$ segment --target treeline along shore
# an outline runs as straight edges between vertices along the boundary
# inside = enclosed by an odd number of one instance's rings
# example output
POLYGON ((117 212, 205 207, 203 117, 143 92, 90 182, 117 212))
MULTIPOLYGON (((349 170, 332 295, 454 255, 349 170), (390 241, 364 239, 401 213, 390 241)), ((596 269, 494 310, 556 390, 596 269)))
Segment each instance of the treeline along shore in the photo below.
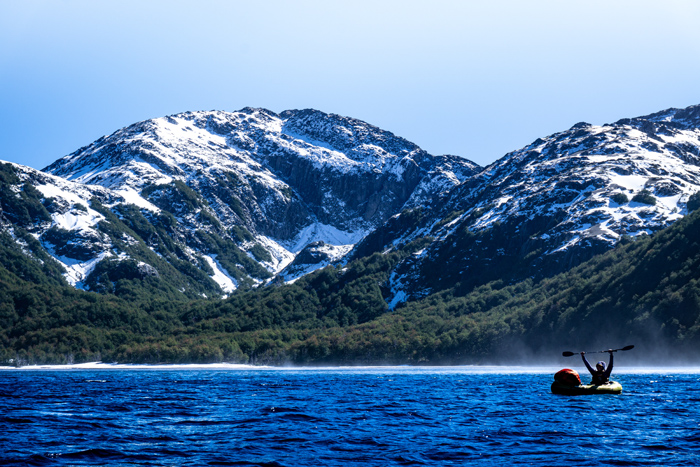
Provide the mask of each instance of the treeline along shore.
POLYGON ((458 286, 388 309, 385 286, 393 264, 423 247, 420 240, 386 254, 375 253, 342 267, 329 266, 289 284, 272 285, 240 291, 225 299, 172 299, 144 286, 143 279, 119 279, 113 286, 121 291, 113 296, 77 290, 66 285, 49 257, 44 257, 32 237, 16 227, 15 235, 23 237, 25 248, 35 251, 40 262, 22 253, 8 233, 0 234, 0 365, 58 364, 94 361, 129 363, 206 363, 221 362, 280 365, 361 364, 459 364, 515 362, 530 356, 560 355, 565 350, 634 343, 641 354, 662 347, 676 356, 688 355, 700 347, 700 212, 695 211, 671 226, 651 236, 621 241, 618 246, 564 273, 537 281, 530 279, 509 283, 494 281, 465 292, 458 286))

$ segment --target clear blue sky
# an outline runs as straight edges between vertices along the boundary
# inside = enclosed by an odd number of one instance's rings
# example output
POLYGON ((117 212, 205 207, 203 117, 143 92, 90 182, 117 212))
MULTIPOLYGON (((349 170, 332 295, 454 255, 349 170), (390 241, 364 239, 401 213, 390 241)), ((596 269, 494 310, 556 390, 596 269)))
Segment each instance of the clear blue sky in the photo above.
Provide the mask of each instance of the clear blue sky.
POLYGON ((278 112, 295 108, 311 108, 358 118, 409 139, 433 154, 457 154, 484 165, 543 136, 566 129, 580 121, 601 124, 670 108, 700 104, 700 1, 589 0, 517 1, 412 1, 408 0, 298 1, 140 1, 0 0, 0 159, 40 168, 114 130, 138 121, 189 110, 237 110, 245 106, 262 107, 278 112))

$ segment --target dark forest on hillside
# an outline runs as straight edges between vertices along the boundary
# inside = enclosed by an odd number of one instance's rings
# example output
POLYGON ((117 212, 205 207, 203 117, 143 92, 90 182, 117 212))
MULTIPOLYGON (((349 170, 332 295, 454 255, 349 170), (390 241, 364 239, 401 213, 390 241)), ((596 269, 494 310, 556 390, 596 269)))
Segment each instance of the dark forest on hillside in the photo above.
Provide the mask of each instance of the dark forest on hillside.
MULTIPOLYGON (((569 271, 537 282, 530 279, 508 284, 498 280, 461 294, 459 286, 389 310, 382 290, 392 266, 403 256, 420 249, 420 242, 405 246, 401 251, 374 255, 356 260, 344 268, 330 266, 289 284, 248 289, 223 300, 173 300, 138 285, 142 279, 119 278, 114 285, 129 291, 125 298, 80 291, 63 284, 58 269, 45 257, 43 265, 17 250, 17 244, 6 234, 0 235, 0 361, 5 365, 98 361, 142 363, 192 363, 227 362, 261 364, 454 364, 512 362, 533 355, 558 355, 562 349, 635 343, 640 350, 654 351, 657 345, 681 355, 698 348, 700 321, 700 213, 696 212, 653 236, 620 243, 614 250, 604 253, 569 271)), ((31 235, 24 236, 31 249, 31 235)))

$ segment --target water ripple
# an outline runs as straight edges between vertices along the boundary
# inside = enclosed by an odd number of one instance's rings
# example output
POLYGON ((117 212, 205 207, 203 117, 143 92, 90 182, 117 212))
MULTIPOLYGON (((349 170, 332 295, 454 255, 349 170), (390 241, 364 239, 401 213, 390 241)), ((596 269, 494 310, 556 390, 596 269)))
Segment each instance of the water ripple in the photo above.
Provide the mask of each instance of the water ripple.
POLYGON ((191 371, 83 370, 3 372, 0 381, 0 465, 238 465, 242 466, 449 465, 608 465, 631 466, 656 465, 700 465, 697 449, 700 414, 697 375, 622 375, 620 379, 626 391, 620 396, 570 397, 549 394, 550 374, 465 374, 435 371, 287 371, 191 371))

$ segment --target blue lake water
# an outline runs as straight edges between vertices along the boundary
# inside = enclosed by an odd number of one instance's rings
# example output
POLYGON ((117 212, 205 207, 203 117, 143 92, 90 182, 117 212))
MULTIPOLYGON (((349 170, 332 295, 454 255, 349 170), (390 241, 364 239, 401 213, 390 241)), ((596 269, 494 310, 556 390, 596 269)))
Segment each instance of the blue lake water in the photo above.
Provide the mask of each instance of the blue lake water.
POLYGON ((623 383, 624 394, 569 397, 552 395, 549 388, 554 370, 480 369, 471 367, 425 368, 397 367, 349 369, 150 369, 0 370, 0 465, 239 465, 243 466, 398 465, 578 465, 663 466, 700 465, 700 375, 696 372, 614 372, 614 379, 623 383))

